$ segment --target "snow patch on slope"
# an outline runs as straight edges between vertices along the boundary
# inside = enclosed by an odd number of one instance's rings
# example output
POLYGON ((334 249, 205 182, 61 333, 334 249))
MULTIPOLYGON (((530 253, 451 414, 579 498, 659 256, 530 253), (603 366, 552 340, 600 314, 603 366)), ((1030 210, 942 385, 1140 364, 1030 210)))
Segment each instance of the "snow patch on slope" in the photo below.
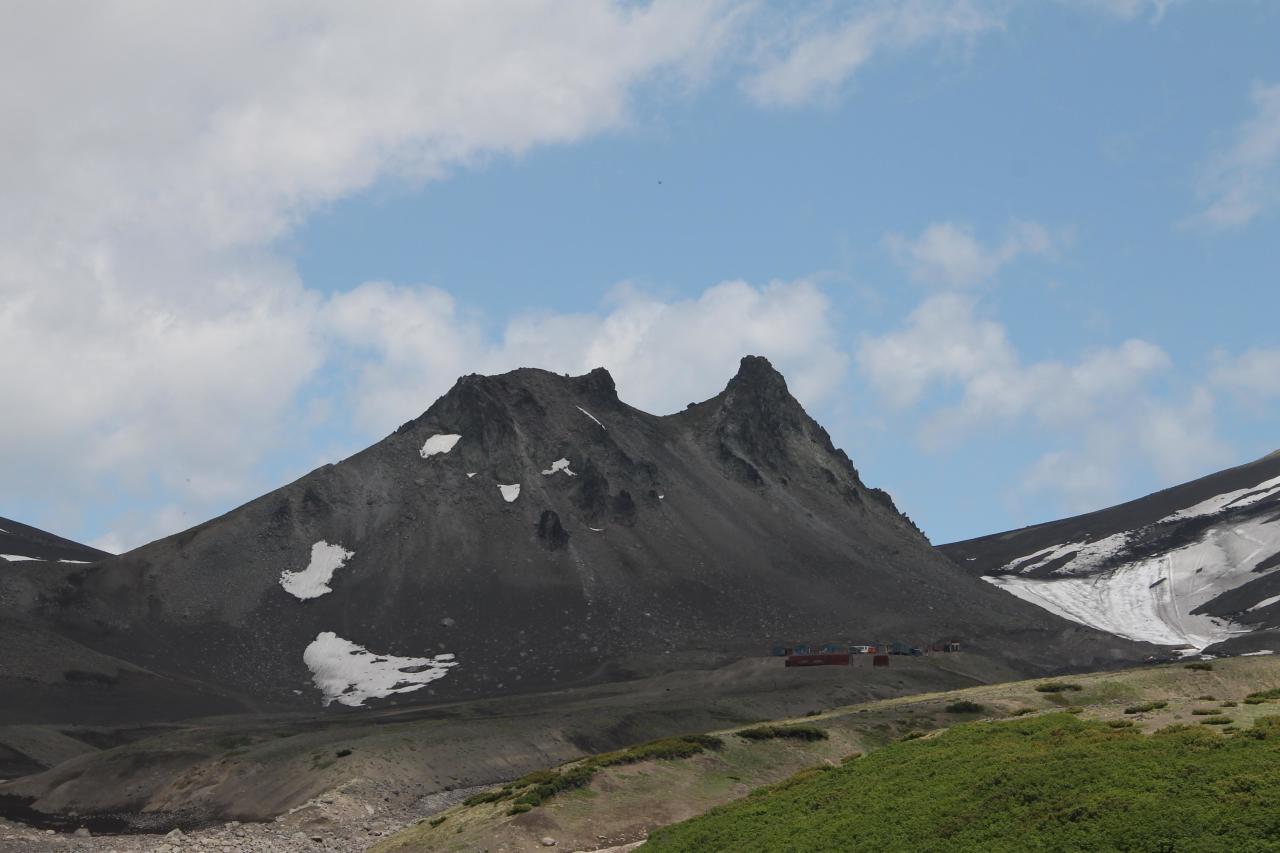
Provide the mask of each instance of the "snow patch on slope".
POLYGON ((599 426, 603 429, 607 429, 602 422, 599 421, 596 417, 586 410, 580 406, 575 406, 577 409, 593 421, 599 426))
POLYGON ((1280 489, 1280 477, 1276 477, 1249 488, 1234 491, 1215 496, 1195 505, 1176 512, 1160 520, 1163 522, 1194 518, 1247 506, 1272 496, 1280 489))
POLYGON ((1054 569, 1053 574, 1071 575, 1088 571, 1120 552, 1130 537, 1130 533, 1120 533, 1090 542, 1084 540, 1057 545, 1011 561, 1001 569, 1006 572, 1028 573, 1038 568, 1070 555, 1075 554, 1066 563, 1054 569))
POLYGON ((28 561, 40 561, 42 558, 20 555, 0 554, 0 557, 11 562, 28 561))
POLYGON ((288 592, 301 600, 316 598, 333 591, 328 584, 337 569, 341 568, 354 554, 338 545, 321 540, 312 546, 310 561, 306 569, 297 572, 285 571, 280 574, 280 584, 288 592))
POLYGON ((427 439, 420 451, 422 458, 427 459, 434 455, 450 452, 461 438, 459 434, 436 434, 427 439))
POLYGON ((375 654, 331 632, 322 632, 304 649, 303 660, 312 673, 314 685, 323 693, 322 705, 327 706, 334 701, 356 708, 369 699, 417 690, 447 674, 448 669, 456 665, 453 654, 443 654, 428 658, 401 657, 375 654))
MULTIPOLYGON (((1268 573, 1255 573, 1259 554, 1280 545, 1280 525, 1261 522, 1228 528, 1210 528, 1199 542, 1093 575, 1044 579, 1036 579, 1010 575, 983 578, 1019 597, 1069 619, 1125 637, 1165 645, 1187 644, 1199 649, 1252 629, 1219 618, 1191 613, 1195 609, 1229 591, 1268 573)), ((1255 609, 1280 599, 1259 601, 1255 609)))
POLYGON ((540 472, 544 475, 552 475, 558 472, 562 471, 569 476, 577 476, 570 468, 570 461, 566 458, 562 458, 553 462, 549 469, 540 472))
POLYGON ((518 497, 520 493, 521 484, 499 484, 498 486, 503 498, 507 502, 514 502, 518 497))

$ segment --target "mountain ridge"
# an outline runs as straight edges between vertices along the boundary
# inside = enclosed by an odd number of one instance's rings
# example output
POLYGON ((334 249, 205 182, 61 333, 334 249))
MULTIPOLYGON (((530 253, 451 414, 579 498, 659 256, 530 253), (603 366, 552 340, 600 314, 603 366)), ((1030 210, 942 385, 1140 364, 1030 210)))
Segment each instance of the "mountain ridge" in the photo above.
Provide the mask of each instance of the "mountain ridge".
POLYGON ((1140 657, 1143 647, 1080 628, 976 581, 941 557, 884 492, 865 486, 852 462, 789 393, 785 380, 766 359, 748 356, 720 394, 672 415, 652 416, 619 400, 613 378, 602 368, 574 378, 527 367, 496 376, 466 375, 422 414, 363 451, 314 471, 217 518, 100 563, 37 578, 26 572, 26 618, 83 646, 161 675, 197 679, 218 693, 255 709, 341 706, 359 695, 377 702, 454 700, 620 680, 681 667, 709 666, 758 653, 773 642, 909 638, 917 644, 952 636, 1026 671, 1140 657), (289 588, 324 592, 301 601, 289 588))

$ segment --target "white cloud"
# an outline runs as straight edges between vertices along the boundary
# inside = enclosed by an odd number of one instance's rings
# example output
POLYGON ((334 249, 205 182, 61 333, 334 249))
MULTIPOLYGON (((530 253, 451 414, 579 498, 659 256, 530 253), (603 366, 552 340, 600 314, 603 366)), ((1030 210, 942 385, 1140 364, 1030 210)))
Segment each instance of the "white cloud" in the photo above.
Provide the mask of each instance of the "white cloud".
POLYGON ((1069 513, 1100 507, 1119 498, 1119 485, 1140 470, 1153 470, 1161 482, 1172 483, 1202 474, 1231 460, 1230 449, 1217 437, 1212 392, 1206 387, 1194 387, 1182 398, 1172 397, 1153 383, 1169 373, 1173 363, 1161 347, 1138 338, 1086 352, 1072 360, 1024 361, 1001 322, 981 315, 974 297, 951 293, 926 298, 897 330, 863 340, 855 356, 859 369, 872 389, 904 415, 909 410, 918 423, 918 441, 927 450, 953 447, 978 435, 1017 435, 1053 445, 1024 474, 1020 494, 1052 494, 1069 513), (1034 435, 1021 431, 1029 423, 1037 427, 1034 435))
POLYGON ((617 288, 605 312, 572 314, 539 313, 513 317, 498 340, 488 340, 447 293, 428 286, 406 287, 374 282, 334 297, 326 309, 329 326, 361 366, 353 400, 359 420, 371 432, 384 431, 418 414, 464 371, 499 372, 526 365, 575 374, 603 365, 611 371, 624 400, 645 410, 667 413, 720 391, 744 353, 766 354, 787 375, 793 391, 801 401, 814 402, 828 394, 844 375, 847 359, 836 341, 829 302, 819 289, 804 281, 756 287, 743 282, 726 282, 708 289, 695 299, 664 301, 631 287, 617 288))
POLYGON ((1061 0, 1069 5, 1101 13, 1120 20, 1129 21, 1149 12, 1151 23, 1160 23, 1169 8, 1176 4, 1177 0, 1061 0))
POLYGON ((970 287, 991 281, 1005 265, 1024 255, 1043 255, 1053 253, 1058 242, 1043 225, 1031 222, 1017 223, 1010 227, 1003 241, 992 247, 983 246, 976 238, 970 226, 948 222, 931 224, 914 240, 897 233, 886 234, 884 242, 895 260, 917 280, 946 287, 970 287))
POLYGON ((1244 226, 1280 201, 1280 83, 1270 85, 1256 84, 1251 93, 1255 114, 1234 130, 1230 145, 1213 157, 1200 179, 1200 192, 1208 204, 1199 216, 1199 220, 1210 227, 1227 228, 1244 226))
MULTIPOLYGON (((575 140, 627 124, 633 91, 648 83, 696 86, 716 63, 738 19, 726 2, 663 0, 649 4, 515 2, 355 5, 343 2, 187 5, 103 1, 70 13, 60 4, 28 4, 10 11, 0 37, 0 114, 0 363, 21 367, 0 372, 0 477, 7 502, 64 504, 131 495, 211 509, 247 495, 264 454, 298 432, 318 406, 303 393, 332 354, 334 308, 277 256, 274 243, 310 212, 380 181, 421 182, 493 157, 575 140)), ((439 371, 461 372, 466 355, 481 349, 464 328, 451 339, 460 349, 451 363, 441 355, 439 371)), ((131 518, 127 543, 153 525, 131 518)))
POLYGON ((765 54, 761 67, 744 82, 745 91, 758 103, 771 106, 796 106, 836 93, 854 73, 880 53, 904 51, 931 41, 957 40, 966 45, 985 32, 1002 28, 1003 21, 976 3, 965 0, 938 2, 905 1, 892 3, 876 2, 859 4, 845 21, 833 27, 826 16, 813 16, 796 27, 784 28, 773 50, 765 54))
POLYGON ((1210 376, 1211 383, 1216 387, 1230 392, 1243 400, 1254 404, 1265 403, 1271 398, 1280 397, 1280 348, 1252 348, 1236 356, 1219 353, 1210 376))
POLYGON ((902 329, 862 341, 856 358, 862 372, 875 390, 899 407, 915 404, 929 391, 959 390, 959 402, 937 409, 925 423, 920 434, 931 447, 949 443, 982 425, 1009 425, 1028 416, 1045 425, 1058 427, 1089 420, 1115 401, 1125 399, 1149 377, 1169 368, 1170 360, 1161 348, 1141 340, 1124 341, 1120 346, 1093 351, 1074 363, 1047 361, 1023 364, 1002 323, 979 316, 974 299, 956 294, 942 294, 929 298, 913 311, 902 329))
POLYGON ((1047 494, 1053 497, 1065 513, 1078 514, 1101 508, 1113 502, 1120 493, 1122 484, 1121 469, 1110 460, 1094 452, 1054 450, 1041 456, 1024 472, 1019 491, 1028 495, 1047 494))

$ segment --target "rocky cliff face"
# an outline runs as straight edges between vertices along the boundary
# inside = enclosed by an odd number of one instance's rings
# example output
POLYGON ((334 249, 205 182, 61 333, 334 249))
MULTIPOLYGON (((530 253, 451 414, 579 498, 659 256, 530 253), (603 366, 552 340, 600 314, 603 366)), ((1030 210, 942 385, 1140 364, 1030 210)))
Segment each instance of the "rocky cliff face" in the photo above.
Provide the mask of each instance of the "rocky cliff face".
POLYGON ((1143 648, 1068 623, 968 575, 936 552, 884 492, 864 486, 853 465, 791 395, 782 376, 763 358, 747 357, 721 394, 674 415, 659 418, 625 405, 603 368, 575 378, 527 368, 498 376, 465 376, 424 414, 373 446, 197 527, 90 567, 64 571, 29 597, 25 614, 82 646, 158 675, 193 681, 249 707, 332 707, 498 695, 702 665, 763 652, 773 641, 902 639, 916 644, 951 637, 1027 671, 1141 655, 1143 648))

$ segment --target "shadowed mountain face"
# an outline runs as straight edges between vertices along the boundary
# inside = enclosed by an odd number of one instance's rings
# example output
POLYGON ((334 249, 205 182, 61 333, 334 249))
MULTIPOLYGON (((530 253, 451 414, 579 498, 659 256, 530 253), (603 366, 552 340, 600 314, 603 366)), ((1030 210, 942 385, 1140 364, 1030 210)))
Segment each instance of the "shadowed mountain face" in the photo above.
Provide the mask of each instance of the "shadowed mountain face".
POLYGON ((1221 652, 1280 649, 1280 633, 1272 629, 1280 610, 1280 454, 1276 454, 1118 506, 1076 517, 943 546, 939 549, 965 569, 1025 599, 1080 622, 1136 639, 1221 652))
POLYGON ((1142 656, 1147 648, 1076 626, 978 580, 938 554, 884 492, 864 486, 851 463, 789 393, 784 380, 764 358, 748 357, 722 393, 675 415, 657 418, 620 402, 604 369, 574 378, 526 368, 495 377, 465 376, 424 414, 370 448, 197 527, 89 567, 63 567, 55 574, 11 573, 7 588, 22 588, 25 617, 70 642, 160 677, 190 680, 247 708, 347 706, 491 696, 719 663, 763 651, 775 640, 930 642, 951 637, 1024 673, 1142 656))
POLYGON ((73 563, 92 563, 111 556, 107 552, 63 538, 33 527, 0 517, 0 562, 57 561, 73 563))

